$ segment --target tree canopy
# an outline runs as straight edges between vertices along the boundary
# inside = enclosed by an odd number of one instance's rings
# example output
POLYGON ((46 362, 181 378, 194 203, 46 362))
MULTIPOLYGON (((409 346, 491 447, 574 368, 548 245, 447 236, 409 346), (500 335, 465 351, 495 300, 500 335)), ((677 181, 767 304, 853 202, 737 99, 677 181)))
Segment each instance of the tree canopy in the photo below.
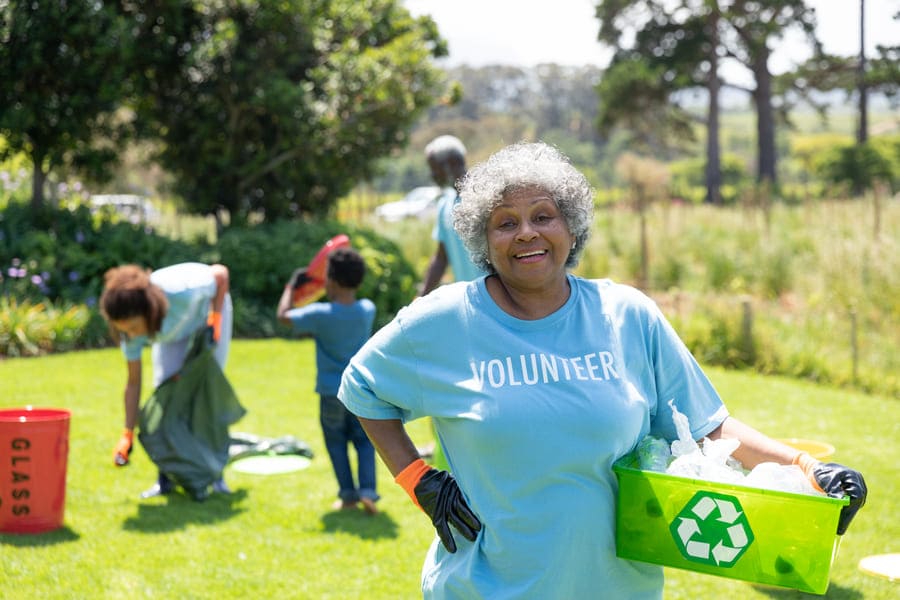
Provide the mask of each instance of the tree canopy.
MULTIPOLYGON (((710 112, 715 110, 720 79, 717 66, 719 59, 736 60, 753 74, 755 87, 746 91, 752 96, 757 114, 757 178, 774 182, 776 178, 775 125, 773 102, 773 78, 768 65, 771 49, 770 44, 792 29, 802 31, 817 51, 820 46, 815 36, 815 12, 801 0, 773 0, 764 3, 753 0, 722 2, 718 0, 681 0, 677 3, 658 0, 600 0, 596 12, 601 23, 599 38, 617 49, 613 65, 628 61, 627 72, 620 75, 619 80, 633 79, 630 85, 641 93, 639 97, 664 113, 659 123, 682 128, 684 121, 669 105, 675 92, 691 87, 704 87, 710 94, 710 112)), ((610 88, 610 99, 602 97, 601 119, 606 118, 606 125, 625 119, 630 108, 639 109, 642 103, 635 102, 614 110, 610 105, 622 98, 616 94, 623 89, 621 85, 610 88)), ((715 135, 715 119, 707 122, 711 135, 715 135)))
POLYGON ((445 45, 430 17, 413 18, 398 0, 235 0, 199 3, 188 0, 161 0, 154 2, 115 2, 68 0, 64 2, 0 2, 0 133, 7 139, 7 152, 27 152, 34 162, 34 205, 43 203, 44 178, 51 169, 71 166, 102 181, 117 156, 116 143, 132 133, 154 142, 159 163, 174 176, 175 188, 189 210, 205 214, 224 210, 240 220, 252 212, 274 217, 323 212, 359 180, 371 176, 376 159, 405 144, 409 128, 440 92, 443 78, 430 59, 447 54, 445 45))
POLYGON ((145 131, 162 139, 161 164, 175 175, 177 190, 195 212, 210 213, 223 209, 236 216, 262 211, 267 218, 322 212, 360 180, 372 175, 375 160, 405 143, 408 129, 440 92, 441 74, 429 61, 447 52, 431 19, 413 17, 395 0, 263 0, 226 3, 204 12, 190 31, 177 30, 172 36, 190 40, 191 47, 173 75, 171 71, 143 79, 136 111, 145 131))
POLYGON ((6 139, 5 153, 25 152, 33 162, 32 205, 41 206, 44 198, 44 185, 47 174, 53 169, 75 168, 90 177, 102 179, 117 156, 115 143, 121 140, 125 130, 113 117, 121 97, 127 67, 122 60, 121 47, 127 44, 127 31, 115 11, 103 3, 85 0, 69 0, 65 2, 0 2, 0 132, 6 139))

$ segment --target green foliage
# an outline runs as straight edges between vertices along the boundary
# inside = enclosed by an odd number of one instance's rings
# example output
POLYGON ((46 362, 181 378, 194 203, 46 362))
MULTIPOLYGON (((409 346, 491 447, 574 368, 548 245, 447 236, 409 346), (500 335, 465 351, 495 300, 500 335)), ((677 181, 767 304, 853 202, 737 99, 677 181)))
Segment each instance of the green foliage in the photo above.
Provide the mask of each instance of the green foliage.
POLYGON ((0 213, 0 267, 22 269, 15 293, 21 299, 39 300, 44 297, 82 302, 96 300, 101 290, 103 274, 110 267, 126 263, 135 263, 154 268, 189 259, 202 261, 202 254, 184 243, 170 240, 153 232, 149 227, 119 220, 108 214, 93 215, 84 205, 71 210, 64 208, 46 208, 36 211, 21 203, 10 203, 0 213), (32 281, 36 275, 41 282, 32 281))
POLYGON ((370 230, 344 225, 333 221, 313 222, 278 221, 247 228, 228 228, 220 235, 217 247, 220 262, 229 266, 232 283, 232 294, 235 299, 235 330, 240 335, 250 337, 267 337, 282 331, 275 318, 275 309, 283 288, 294 269, 306 265, 325 242, 339 233, 346 233, 366 261, 367 273, 358 293, 359 297, 368 297, 376 304, 376 326, 381 326, 414 297, 417 274, 397 245, 370 230))
POLYGON ((27 201, 31 193, 30 185, 31 179, 29 171, 30 163, 25 153, 11 151, 4 137, 0 134, 0 209, 4 208, 9 202, 20 202, 27 201))
MULTIPOLYGON (((376 305, 376 325, 381 326, 414 297, 417 272, 405 258, 398 245, 370 229, 342 225, 336 222, 281 221, 249 227, 228 227, 213 246, 204 240, 175 240, 157 233, 150 227, 117 220, 112 215, 93 215, 86 207, 47 209, 35 212, 22 203, 11 203, 0 212, 0 295, 27 305, 28 314, 34 314, 34 306, 42 302, 74 304, 90 307, 89 313, 99 318, 95 305, 102 289, 104 272, 111 267, 131 262, 153 269, 184 261, 227 264, 231 273, 231 289, 235 310, 235 334, 244 337, 269 337, 287 332, 275 320, 275 308, 284 285, 295 268, 307 264, 323 243, 338 233, 347 233, 366 260, 368 271, 359 296, 371 298, 376 305)), ((63 337, 44 335, 39 329, 26 329, 27 353, 69 349, 68 341, 57 346, 52 341, 63 337)), ((95 347, 105 338, 105 328, 76 328, 76 347, 95 347)))
POLYGON ((640 58, 629 56, 626 60, 615 61, 604 75, 598 87, 600 102, 597 119, 597 126, 601 132, 608 134, 617 126, 626 128, 644 148, 656 146, 667 146, 675 139, 679 145, 695 139, 689 114, 669 100, 673 89, 663 76, 665 69, 659 65, 650 64, 640 58))
POLYGON ((857 192, 870 188, 878 181, 894 184, 898 177, 893 164, 898 162, 896 158, 892 161, 892 154, 896 156, 900 147, 900 136, 893 144, 894 148, 890 148, 890 143, 880 143, 852 144, 831 148, 816 160, 816 170, 822 178, 833 183, 847 183, 857 192), (884 151, 894 150, 890 154, 884 151))
POLYGON ((704 302, 701 310, 693 310, 685 319, 673 318, 673 325, 678 331, 686 345, 700 362, 722 366, 728 368, 744 368, 753 364, 755 357, 753 341, 745 339, 742 328, 742 314, 739 308, 730 302, 714 297, 711 301, 704 302))
MULTIPOLYGON (((0 6, 0 90, 0 132, 6 139, 6 152, 28 152, 37 180, 41 184, 48 170, 66 166, 75 168, 90 178, 100 180, 110 177, 109 167, 116 159, 115 144, 124 130, 112 116, 122 97, 122 89, 127 70, 122 51, 128 44, 126 23, 118 18, 111 4, 86 0, 71 0, 64 3, 11 2, 0 6)), ((43 189, 39 184, 34 202, 41 204, 43 189)))
POLYGON ((673 253, 668 253, 659 258, 659 262, 655 267, 651 275, 651 284, 653 289, 664 290, 677 289, 684 283, 687 274, 688 268, 683 257, 673 253))
POLYGON ((178 35, 195 41, 175 69, 147 78, 139 89, 145 95, 136 110, 151 135, 161 131, 164 144, 159 157, 163 166, 176 176, 176 187, 189 209, 206 215, 225 208, 234 220, 246 220, 252 212, 264 214, 267 219, 324 213, 358 181, 373 175, 376 160, 404 144, 408 129, 439 92, 440 73, 429 61, 446 51, 433 22, 426 17, 414 19, 397 0, 329 0, 320 2, 259 0, 250 2, 191 5, 192 17, 178 35))
POLYGON ((84 305, 73 305, 66 303, 41 302, 33 304, 26 300, 22 302, 4 295, 0 299, 0 356, 14 357, 35 356, 50 352, 63 352, 77 348, 103 345, 107 334, 107 329, 101 317, 84 305))
MULTIPOLYGON (((697 354, 708 363, 734 366, 742 364, 762 372, 784 374, 899 395, 900 349, 900 247, 900 205, 888 201, 881 206, 879 235, 875 235, 875 208, 870 201, 807 202, 797 206, 776 205, 765 211, 753 207, 717 208, 711 206, 658 203, 648 210, 650 293, 679 324, 678 330, 697 354), (753 310, 753 338, 742 349, 742 307, 738 299, 749 297, 753 310), (850 315, 856 314, 857 373, 853 376, 850 315)), ((620 206, 597 211, 595 228, 576 273, 588 277, 607 277, 634 285, 639 271, 639 217, 620 206)))

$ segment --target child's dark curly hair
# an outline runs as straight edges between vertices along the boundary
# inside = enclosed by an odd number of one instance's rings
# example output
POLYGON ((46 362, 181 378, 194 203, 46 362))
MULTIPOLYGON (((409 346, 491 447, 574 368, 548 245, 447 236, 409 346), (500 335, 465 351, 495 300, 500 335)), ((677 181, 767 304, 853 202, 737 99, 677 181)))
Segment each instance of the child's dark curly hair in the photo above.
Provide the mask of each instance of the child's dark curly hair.
POLYGON ((351 288, 358 288, 364 278, 366 267, 364 260, 358 252, 350 248, 337 248, 329 254, 328 261, 327 277, 342 287, 351 288))

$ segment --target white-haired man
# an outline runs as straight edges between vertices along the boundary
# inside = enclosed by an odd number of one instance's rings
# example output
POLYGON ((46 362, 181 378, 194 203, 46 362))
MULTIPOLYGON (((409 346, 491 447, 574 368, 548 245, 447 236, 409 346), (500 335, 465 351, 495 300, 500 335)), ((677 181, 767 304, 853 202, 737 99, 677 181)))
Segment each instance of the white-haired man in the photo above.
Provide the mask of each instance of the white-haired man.
POLYGON ((472 262, 467 250, 454 230, 452 222, 452 211, 459 199, 455 185, 466 174, 466 148, 457 137, 450 135, 442 135, 432 140, 425 148, 425 155, 434 181, 444 189, 439 201, 436 220, 432 236, 438 244, 429 264, 420 290, 422 296, 439 286, 449 264, 455 281, 470 281, 486 274, 472 262))

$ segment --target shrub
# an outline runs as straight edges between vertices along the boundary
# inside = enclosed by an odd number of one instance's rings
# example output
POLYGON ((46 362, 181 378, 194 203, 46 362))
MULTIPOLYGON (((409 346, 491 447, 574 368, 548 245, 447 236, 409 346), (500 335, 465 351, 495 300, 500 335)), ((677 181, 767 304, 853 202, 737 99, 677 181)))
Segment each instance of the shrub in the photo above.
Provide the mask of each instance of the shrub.
POLYGON ((229 267, 232 283, 232 295, 235 300, 235 333, 247 337, 267 337, 286 330, 279 326, 275 317, 275 310, 284 286, 294 269, 307 264, 325 241, 342 232, 348 235, 354 248, 360 252, 367 264, 367 274, 359 291, 359 296, 369 298, 376 304, 376 326, 382 325, 415 296, 416 272, 396 244, 367 229, 344 225, 334 221, 311 222, 299 221, 279 221, 248 228, 227 229, 220 235, 217 247, 218 259, 229 267))
POLYGON ((87 346, 98 346, 105 343, 106 327, 99 316, 85 305, 73 305, 66 303, 55 305, 49 301, 34 303, 4 297, 0 299, 0 356, 20 357, 25 356, 35 356, 55 351, 65 351, 87 346))
POLYGON ((94 215, 85 207, 51 208, 35 213, 22 203, 11 203, 0 212, 0 292, 7 300, 6 344, 0 349, 0 355, 16 356, 109 344, 105 326, 95 306, 107 268, 131 262, 153 269, 184 261, 221 262, 230 268, 235 312, 235 335, 249 337, 269 337, 284 332, 275 319, 275 309, 285 282, 295 268, 306 264, 326 240, 340 232, 346 233, 366 260, 369 271, 359 295, 371 298, 377 307, 376 325, 382 325, 415 296, 416 273, 397 245, 369 229, 352 227, 333 222, 286 221, 224 230, 215 246, 203 240, 186 241, 169 239, 147 226, 118 221, 113 215, 94 215), (64 331, 47 321, 51 317, 59 320, 64 331))
POLYGON ((879 180, 893 184, 896 177, 890 155, 886 153, 891 148, 882 143, 870 143, 863 144, 851 144, 837 147, 830 149, 817 158, 816 170, 823 179, 836 184, 843 183, 849 184, 854 191, 859 192, 872 187, 879 180))
POLYGON ((83 204, 71 210, 64 208, 46 208, 34 213, 27 204, 11 203, 0 214, 0 264, 9 276, 8 268, 17 267, 20 277, 35 284, 30 288, 19 282, 16 297, 37 301, 44 298, 74 302, 96 300, 102 288, 102 274, 110 267, 126 263, 136 263, 152 268, 190 259, 199 261, 197 248, 159 235, 149 227, 118 220, 110 214, 93 215, 83 204), (41 282, 37 284, 34 276, 40 276, 41 282))

